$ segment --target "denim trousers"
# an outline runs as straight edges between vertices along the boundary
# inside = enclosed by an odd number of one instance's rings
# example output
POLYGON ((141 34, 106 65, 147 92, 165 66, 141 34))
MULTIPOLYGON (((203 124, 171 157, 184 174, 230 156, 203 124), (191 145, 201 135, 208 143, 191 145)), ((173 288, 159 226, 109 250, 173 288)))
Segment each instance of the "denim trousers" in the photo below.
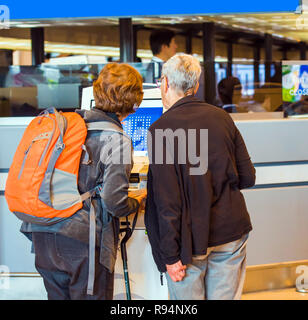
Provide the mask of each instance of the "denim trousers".
POLYGON ((192 263, 187 265, 186 274, 183 280, 175 283, 166 272, 166 275, 170 300, 240 300, 245 279, 246 267, 246 246, 249 234, 245 234, 241 239, 217 246, 208 248, 206 256, 193 256, 192 263))
POLYGON ((94 295, 87 295, 88 272, 89 264, 89 245, 79 241, 56 233, 34 232, 32 236, 35 254, 35 266, 40 275, 42 276, 49 300, 112 300, 113 296, 114 274, 109 272, 104 266, 99 263, 99 248, 96 249, 95 260, 95 272, 94 295))

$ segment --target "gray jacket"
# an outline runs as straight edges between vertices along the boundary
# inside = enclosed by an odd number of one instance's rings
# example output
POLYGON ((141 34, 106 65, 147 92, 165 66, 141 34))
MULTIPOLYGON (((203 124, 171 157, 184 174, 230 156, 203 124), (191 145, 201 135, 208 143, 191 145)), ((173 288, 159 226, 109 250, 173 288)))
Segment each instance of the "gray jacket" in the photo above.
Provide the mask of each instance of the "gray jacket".
MULTIPOLYGON (((95 209, 96 217, 96 246, 100 248, 100 263, 102 264, 112 272, 114 268, 117 250, 119 231, 119 217, 126 216, 137 211, 139 205, 137 200, 128 197, 128 190, 130 173, 133 165, 132 156, 132 145, 130 140, 125 134, 124 136, 117 132, 89 131, 87 137, 85 144, 88 153, 83 152, 79 171, 78 186, 80 194, 89 191, 98 185, 102 185, 100 193, 92 200, 95 209), (126 162, 119 164, 114 163, 114 159, 124 155, 126 162), (88 155, 91 161, 85 161, 87 157, 88 155)), ((46 232, 57 233, 87 243, 89 242, 89 222, 90 200, 86 200, 82 208, 71 217, 50 226, 45 226, 24 222, 21 227, 21 231, 32 241, 32 232, 46 232)), ((76 111, 83 117, 86 123, 90 122, 107 121, 117 126, 122 130, 121 124, 114 114, 107 114, 101 110, 95 108, 90 111, 82 110, 76 111)))

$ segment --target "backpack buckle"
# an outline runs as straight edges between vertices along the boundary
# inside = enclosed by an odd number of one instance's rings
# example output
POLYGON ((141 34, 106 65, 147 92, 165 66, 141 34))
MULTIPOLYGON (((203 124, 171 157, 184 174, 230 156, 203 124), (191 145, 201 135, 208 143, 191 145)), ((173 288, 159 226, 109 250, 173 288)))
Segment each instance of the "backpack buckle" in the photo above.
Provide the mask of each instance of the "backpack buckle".
POLYGON ((62 149, 62 151, 65 147, 65 144, 63 143, 58 143, 56 146, 56 148, 57 150, 62 149))

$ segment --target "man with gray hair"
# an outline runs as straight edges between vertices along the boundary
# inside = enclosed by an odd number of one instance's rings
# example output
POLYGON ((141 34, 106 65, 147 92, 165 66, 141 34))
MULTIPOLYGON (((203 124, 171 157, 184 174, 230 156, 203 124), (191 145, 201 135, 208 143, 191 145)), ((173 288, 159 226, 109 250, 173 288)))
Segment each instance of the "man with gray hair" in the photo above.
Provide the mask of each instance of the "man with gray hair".
POLYGON ((192 56, 179 53, 167 61, 162 68, 161 89, 162 99, 166 112, 149 128, 148 143, 150 162, 148 177, 148 194, 146 207, 145 222, 154 259, 160 272, 166 274, 170 298, 183 300, 200 299, 240 299, 245 276, 246 256, 246 245, 249 233, 252 229, 250 219, 241 190, 253 186, 255 182, 255 171, 240 133, 228 113, 220 109, 202 102, 194 97, 199 85, 200 70, 200 62, 192 56))

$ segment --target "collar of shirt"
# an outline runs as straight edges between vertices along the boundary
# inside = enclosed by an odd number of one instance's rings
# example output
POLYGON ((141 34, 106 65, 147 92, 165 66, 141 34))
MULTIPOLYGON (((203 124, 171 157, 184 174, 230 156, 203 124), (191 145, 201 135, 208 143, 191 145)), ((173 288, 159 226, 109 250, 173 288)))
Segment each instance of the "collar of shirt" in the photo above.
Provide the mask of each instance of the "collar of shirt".
POLYGON ((236 108, 239 106, 235 104, 226 104, 222 106, 223 109, 231 107, 236 108))
POLYGON ((161 59, 155 56, 153 56, 152 59, 152 61, 162 63, 163 63, 165 62, 161 59))

